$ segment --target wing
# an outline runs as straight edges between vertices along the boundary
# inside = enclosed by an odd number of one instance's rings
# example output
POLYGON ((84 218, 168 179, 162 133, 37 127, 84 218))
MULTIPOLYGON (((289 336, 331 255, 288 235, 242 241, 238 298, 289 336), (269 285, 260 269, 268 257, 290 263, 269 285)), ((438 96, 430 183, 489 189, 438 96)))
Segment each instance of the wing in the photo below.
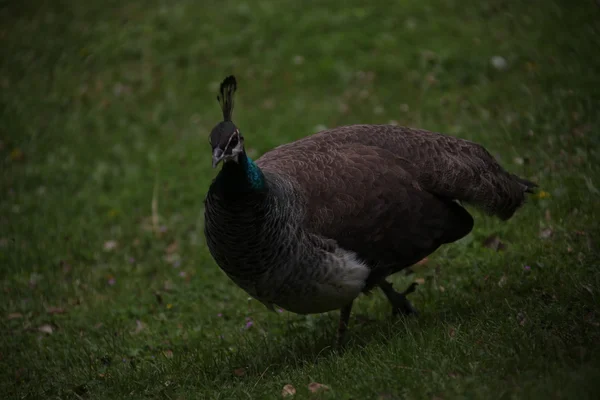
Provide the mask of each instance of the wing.
POLYGON ((482 146, 469 141, 428 131, 388 125, 352 125, 327 130, 277 148, 264 155, 264 162, 272 162, 283 153, 294 152, 294 148, 320 148, 329 149, 354 144, 374 147, 388 150, 398 157, 408 160, 413 172, 413 178, 423 190, 444 198, 460 200, 474 205, 486 212, 507 220, 525 200, 525 193, 531 192, 535 184, 505 171, 489 153, 482 146))
POLYGON ((454 241, 471 231, 473 221, 469 214, 459 205, 424 191, 416 180, 414 168, 409 162, 382 148, 357 144, 338 145, 333 147, 318 141, 296 142, 295 146, 280 147, 258 159, 257 163, 265 174, 283 175, 292 182, 306 202, 306 225, 308 229, 322 236, 336 240, 341 247, 354 251, 371 265, 393 266, 395 271, 412 264, 433 251, 443 243, 454 241))

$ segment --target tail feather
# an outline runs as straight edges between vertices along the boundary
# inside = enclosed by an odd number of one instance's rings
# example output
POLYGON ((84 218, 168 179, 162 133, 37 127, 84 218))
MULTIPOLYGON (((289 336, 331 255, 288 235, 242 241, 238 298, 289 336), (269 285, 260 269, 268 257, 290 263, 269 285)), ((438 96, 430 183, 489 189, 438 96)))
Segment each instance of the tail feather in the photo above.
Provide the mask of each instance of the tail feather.
POLYGON ((537 184, 526 179, 520 177, 514 174, 511 174, 513 179, 517 180, 518 182, 524 186, 524 192, 532 194, 535 193, 536 189, 538 186, 537 184))
MULTIPOLYGON (((496 176, 497 182, 502 184, 495 186, 495 200, 491 203, 485 204, 489 207, 484 206, 484 210, 491 214, 496 216, 502 220, 509 220, 514 214, 526 201, 526 195, 535 193, 535 189, 538 185, 530 181, 513 174, 502 171, 499 176, 496 176)), ((480 206, 482 204, 475 204, 480 206)))

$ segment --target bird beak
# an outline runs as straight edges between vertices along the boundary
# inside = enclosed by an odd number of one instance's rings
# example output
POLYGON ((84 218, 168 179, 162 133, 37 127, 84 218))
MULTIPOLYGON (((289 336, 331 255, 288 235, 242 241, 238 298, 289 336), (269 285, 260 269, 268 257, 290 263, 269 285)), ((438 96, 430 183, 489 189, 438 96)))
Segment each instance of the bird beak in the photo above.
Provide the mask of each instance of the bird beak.
POLYGON ((219 163, 223 160, 224 156, 224 155, 223 151, 219 148, 215 148, 213 152, 212 159, 212 167, 215 168, 216 168, 219 163))

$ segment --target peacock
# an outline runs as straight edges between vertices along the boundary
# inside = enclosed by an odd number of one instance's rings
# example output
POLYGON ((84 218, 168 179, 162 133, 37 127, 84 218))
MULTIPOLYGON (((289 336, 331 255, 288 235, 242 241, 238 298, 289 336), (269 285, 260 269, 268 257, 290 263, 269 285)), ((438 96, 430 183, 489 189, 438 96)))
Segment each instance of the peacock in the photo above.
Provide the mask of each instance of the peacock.
POLYGON ((335 343, 340 345, 346 333, 353 302, 362 293, 368 293, 378 287, 391 303, 393 314, 417 315, 417 311, 406 297, 416 288, 414 284, 402 292, 397 292, 386 278, 422 260, 442 245, 460 240, 472 230, 475 221, 462 204, 468 203, 505 221, 511 217, 537 185, 503 169, 484 147, 473 142, 425 130, 391 125, 350 125, 325 130, 304 138, 275 148, 254 161, 246 153, 244 136, 232 120, 237 83, 234 76, 227 76, 220 86, 219 102, 224 118, 210 132, 213 169, 222 163, 222 167, 210 186, 205 199, 205 234, 207 246, 216 263, 232 281, 271 310, 276 306, 297 314, 310 314, 341 310, 335 343))

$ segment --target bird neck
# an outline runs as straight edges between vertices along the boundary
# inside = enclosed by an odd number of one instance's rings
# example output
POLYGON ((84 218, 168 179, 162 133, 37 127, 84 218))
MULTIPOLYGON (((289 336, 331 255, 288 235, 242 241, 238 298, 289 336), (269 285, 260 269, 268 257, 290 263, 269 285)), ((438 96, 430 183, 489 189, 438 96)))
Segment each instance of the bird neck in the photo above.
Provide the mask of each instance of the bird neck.
POLYGON ((225 192, 243 192, 254 191, 263 189, 265 185, 264 176, 260 169, 251 158, 246 155, 244 150, 238 157, 238 162, 226 162, 217 177, 216 182, 225 192))

